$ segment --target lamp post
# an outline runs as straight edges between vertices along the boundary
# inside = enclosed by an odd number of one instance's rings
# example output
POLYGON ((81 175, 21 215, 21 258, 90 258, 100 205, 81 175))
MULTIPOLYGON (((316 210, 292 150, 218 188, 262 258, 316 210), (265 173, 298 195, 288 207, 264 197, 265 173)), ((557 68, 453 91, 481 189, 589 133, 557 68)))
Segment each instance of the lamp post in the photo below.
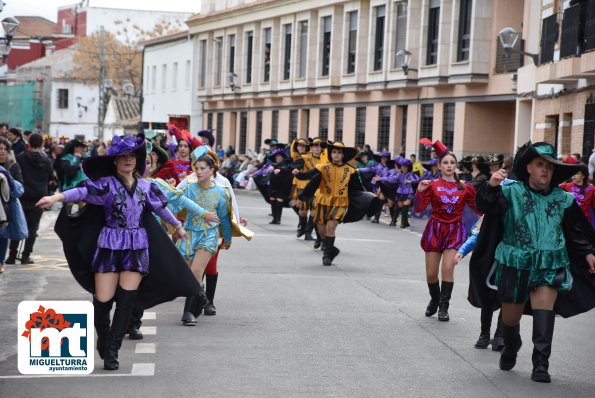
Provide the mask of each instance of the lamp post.
MULTIPOLYGON (((12 17, 7 17, 2 20, 2 26, 4 31, 5 37, 0 37, 0 55, 2 59, 3 64, 5 64, 11 49, 11 42, 14 36, 14 35, 20 24, 16 18, 12 17)), ((5 3, 1 0, 0 1, 0 12, 3 10, 5 3)))
POLYGON ((515 29, 511 27, 506 27, 499 32, 498 35, 501 44, 504 49, 507 58, 511 56, 513 52, 521 55, 530 57, 535 65, 538 65, 538 54, 529 53, 522 50, 515 50, 513 49, 518 39, 519 35, 515 29))
POLYGON ((396 57, 403 57, 403 60, 401 64, 401 68, 402 68, 405 75, 407 76, 409 71, 419 72, 417 71, 419 70, 412 68, 409 67, 411 60, 412 56, 411 52, 405 49, 401 49, 403 50, 399 50, 396 54, 396 57))

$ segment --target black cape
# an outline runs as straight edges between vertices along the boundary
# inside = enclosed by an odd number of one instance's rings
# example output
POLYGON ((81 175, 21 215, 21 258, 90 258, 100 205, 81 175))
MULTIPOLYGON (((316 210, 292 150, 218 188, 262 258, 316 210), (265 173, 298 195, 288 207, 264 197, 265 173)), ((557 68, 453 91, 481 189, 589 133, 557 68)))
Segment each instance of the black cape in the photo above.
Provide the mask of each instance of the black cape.
MULTIPOLYGON (((481 308, 495 310, 500 305, 496 296, 496 290, 490 289, 485 283, 494 262, 496 248, 502 239, 503 231, 502 214, 507 210, 508 204, 502 194, 498 194, 485 183, 478 190, 476 201, 477 208, 485 213, 477 243, 470 261, 469 276, 470 282, 468 300, 472 305, 481 308), (498 197, 494 204, 481 199, 498 197)), ((589 274, 584 254, 576 252, 572 245, 573 240, 588 240, 595 249, 595 239, 592 227, 577 204, 573 203, 571 207, 565 210, 563 229, 570 260, 570 272, 573 278, 573 284, 570 291, 559 293, 553 309, 559 315, 565 318, 580 314, 588 311, 595 307, 595 274, 589 274)), ((528 300, 523 313, 531 315, 532 310, 528 300)))
MULTIPOLYGON (((145 212, 142 217, 142 223, 147 232, 149 244, 149 251, 150 271, 140 284, 137 298, 136 307, 146 309, 182 296, 188 297, 198 293, 202 289, 181 255, 168 236, 151 213, 145 212)), ((63 207, 57 219, 54 230, 62 242, 65 256, 72 274, 81 287, 91 293, 95 292, 94 277, 91 266, 92 260, 96 250, 99 234, 104 222, 103 207, 86 204, 77 216, 67 216, 66 206, 63 207)))

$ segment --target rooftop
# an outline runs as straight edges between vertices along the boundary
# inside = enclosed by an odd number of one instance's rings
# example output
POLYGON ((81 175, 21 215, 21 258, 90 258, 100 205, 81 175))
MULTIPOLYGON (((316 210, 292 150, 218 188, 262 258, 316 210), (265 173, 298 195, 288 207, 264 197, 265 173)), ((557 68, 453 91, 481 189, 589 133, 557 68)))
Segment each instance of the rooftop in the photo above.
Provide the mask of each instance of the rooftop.
POLYGON ((37 16, 17 16, 15 17, 20 23, 20 24, 15 34, 15 38, 45 37, 49 37, 56 33, 57 24, 45 18, 37 16))

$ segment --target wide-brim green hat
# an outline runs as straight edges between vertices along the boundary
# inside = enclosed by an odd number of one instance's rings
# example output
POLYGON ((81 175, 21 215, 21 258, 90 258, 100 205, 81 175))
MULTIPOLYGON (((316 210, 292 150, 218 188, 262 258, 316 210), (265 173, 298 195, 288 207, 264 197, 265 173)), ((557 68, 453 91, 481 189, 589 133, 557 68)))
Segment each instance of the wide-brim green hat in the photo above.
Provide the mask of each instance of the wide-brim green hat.
POLYGON ((557 159, 556 149, 551 144, 544 142, 533 143, 529 141, 517 150, 514 160, 513 167, 513 171, 517 179, 521 181, 527 182, 529 178, 529 174, 527 170, 527 166, 531 161, 537 157, 541 157, 554 166, 554 171, 550 186, 554 187, 567 180, 580 171, 580 165, 575 165, 567 164, 557 159))

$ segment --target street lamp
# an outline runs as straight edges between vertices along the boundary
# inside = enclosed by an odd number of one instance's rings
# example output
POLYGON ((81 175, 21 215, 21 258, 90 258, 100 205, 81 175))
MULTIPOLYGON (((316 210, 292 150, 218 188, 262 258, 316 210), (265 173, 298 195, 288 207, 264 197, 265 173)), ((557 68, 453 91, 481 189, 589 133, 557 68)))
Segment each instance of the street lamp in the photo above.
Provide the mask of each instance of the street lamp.
POLYGON ((522 50, 515 50, 513 49, 518 39, 519 34, 515 29, 510 27, 506 27, 500 31, 498 35, 502 46, 504 48, 507 59, 512 55, 513 52, 522 55, 530 57, 535 65, 538 65, 538 54, 529 53, 522 50))
POLYGON ((405 75, 407 76, 409 71, 419 72, 417 71, 419 70, 412 68, 409 67, 411 60, 412 56, 411 52, 405 49, 401 49, 403 50, 399 50, 396 54, 396 57, 403 57, 403 60, 401 66, 405 75))
MULTIPOLYGON (((2 59, 3 64, 5 64, 9 54, 11 48, 10 44, 14 36, 14 35, 20 24, 16 18, 12 17, 7 17, 2 20, 2 26, 5 33, 5 37, 0 37, 0 55, 2 59)), ((0 0, 0 11, 2 10, 5 4, 0 0)))

